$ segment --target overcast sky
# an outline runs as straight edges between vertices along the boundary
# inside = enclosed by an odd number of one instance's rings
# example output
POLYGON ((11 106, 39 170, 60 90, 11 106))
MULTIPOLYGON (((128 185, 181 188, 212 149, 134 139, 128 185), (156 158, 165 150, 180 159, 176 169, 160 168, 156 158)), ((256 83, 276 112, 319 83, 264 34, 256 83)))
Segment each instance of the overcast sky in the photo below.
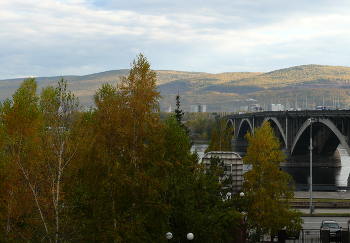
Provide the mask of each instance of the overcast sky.
POLYGON ((213 73, 243 71, 262 71, 266 72, 298 65, 311 64, 350 66, 350 1, 346 0, 230 0, 90 0, 0 0, 0 79, 35 76, 83 75, 111 70, 129 68, 132 61, 138 53, 143 53, 151 64, 151 68, 157 70, 197 71, 213 73))

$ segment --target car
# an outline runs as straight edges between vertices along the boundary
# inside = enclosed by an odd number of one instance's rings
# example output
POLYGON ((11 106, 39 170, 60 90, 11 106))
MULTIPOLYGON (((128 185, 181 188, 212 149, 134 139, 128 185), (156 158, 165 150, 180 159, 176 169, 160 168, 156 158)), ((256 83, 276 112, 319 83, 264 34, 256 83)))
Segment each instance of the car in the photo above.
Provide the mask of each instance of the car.
POLYGON ((319 106, 315 109, 318 110, 326 110, 326 107, 324 106, 319 106))
POLYGON ((328 227, 329 228, 330 236, 330 240, 334 240, 339 241, 340 239, 341 234, 340 233, 341 228, 340 228, 338 223, 334 220, 322 220, 322 222, 320 228, 320 235, 322 239, 322 230, 324 227, 328 227))

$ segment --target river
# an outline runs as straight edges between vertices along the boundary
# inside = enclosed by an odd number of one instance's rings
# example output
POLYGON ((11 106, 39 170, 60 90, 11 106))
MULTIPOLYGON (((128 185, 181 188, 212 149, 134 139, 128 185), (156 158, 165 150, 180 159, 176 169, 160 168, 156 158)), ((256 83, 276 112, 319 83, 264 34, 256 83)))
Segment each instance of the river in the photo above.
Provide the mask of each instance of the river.
MULTIPOLYGON (((340 145, 338 148, 341 158, 342 167, 337 168, 321 167, 313 167, 313 184, 331 185, 342 186, 348 186, 348 178, 350 171, 350 157, 347 153, 345 149, 340 145)), ((297 185, 300 184, 308 184, 309 179, 310 171, 308 167, 284 167, 281 169, 291 175, 297 185)), ((193 145, 191 150, 192 152, 196 150, 201 159, 204 155, 204 151, 208 146, 208 142, 195 142, 193 145)), ((249 169, 247 166, 244 166, 243 170, 246 171, 249 169)))

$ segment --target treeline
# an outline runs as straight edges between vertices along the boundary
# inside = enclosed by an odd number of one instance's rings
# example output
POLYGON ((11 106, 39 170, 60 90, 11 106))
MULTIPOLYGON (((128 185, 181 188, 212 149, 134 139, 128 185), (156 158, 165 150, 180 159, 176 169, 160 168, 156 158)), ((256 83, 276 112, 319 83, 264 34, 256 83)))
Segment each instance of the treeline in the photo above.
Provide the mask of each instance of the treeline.
POLYGON ((0 242, 165 242, 165 232, 172 232, 174 242, 185 242, 187 233, 193 233, 197 242, 224 242, 229 239, 228 231, 236 228, 241 215, 232 205, 225 204, 219 195, 221 186, 217 173, 206 174, 197 154, 190 152, 191 142, 186 132, 173 116, 161 121, 158 116, 160 95, 156 86, 156 73, 152 71, 146 58, 141 54, 134 60, 129 74, 116 86, 105 84, 96 92, 93 99, 96 109, 87 112, 81 111, 78 98, 67 90, 67 83, 62 79, 56 87, 47 86, 37 95, 37 84, 34 78, 25 79, 11 98, 0 104, 0 197, 0 242))

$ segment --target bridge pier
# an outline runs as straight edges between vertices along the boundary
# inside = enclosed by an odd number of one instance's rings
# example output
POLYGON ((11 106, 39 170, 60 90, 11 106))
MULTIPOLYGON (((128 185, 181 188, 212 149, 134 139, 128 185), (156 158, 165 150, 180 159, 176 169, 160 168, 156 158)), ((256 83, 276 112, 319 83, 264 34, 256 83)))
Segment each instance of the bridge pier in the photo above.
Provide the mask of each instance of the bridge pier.
MULTIPOLYGON (((313 155, 312 158, 312 163, 313 167, 341 167, 341 158, 338 150, 337 149, 333 155, 334 156, 325 156, 313 155)), ((304 155, 292 156, 290 155, 286 157, 286 163, 281 164, 281 166, 286 167, 309 167, 310 165, 310 155, 304 155)))

